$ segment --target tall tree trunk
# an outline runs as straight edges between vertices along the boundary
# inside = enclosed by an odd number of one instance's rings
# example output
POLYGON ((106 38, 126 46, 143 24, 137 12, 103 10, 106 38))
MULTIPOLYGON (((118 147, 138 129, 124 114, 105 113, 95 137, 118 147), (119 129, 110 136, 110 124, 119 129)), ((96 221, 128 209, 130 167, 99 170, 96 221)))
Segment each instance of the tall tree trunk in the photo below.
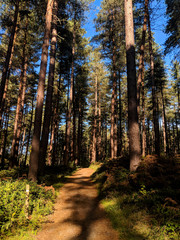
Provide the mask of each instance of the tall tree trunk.
POLYGON ((168 119, 167 124, 168 137, 169 141, 169 147, 171 150, 172 146, 172 141, 171 137, 172 133, 171 135, 170 123, 170 119, 169 121, 168 119))
POLYGON ((92 152, 92 161, 90 162, 94 162, 93 163, 97 161, 97 104, 98 92, 97 94, 98 88, 98 83, 97 74, 95 77, 95 104, 94 108, 95 106, 94 113, 95 113, 94 116, 93 134, 92 152))
POLYGON ((54 124, 55 126, 54 122, 54 118, 53 117, 51 124, 51 134, 49 147, 48 156, 48 165, 51 166, 53 165, 52 158, 53 148, 54 134, 54 128, 55 130, 54 124))
MULTIPOLYGON (((148 29, 149 40, 149 44, 150 62, 151 73, 152 89, 152 94, 153 112, 153 122, 154 126, 155 140, 155 154, 160 155, 160 144, 159 129, 159 125, 158 116, 157 107, 156 90, 155 82, 154 77, 154 58, 153 53, 152 40, 152 36, 150 22, 150 18, 149 14, 148 5, 146 9, 147 13, 148 29)), ((145 0, 147 1, 149 0, 145 0)))
POLYGON ((31 136, 31 131, 33 122, 33 118, 34 104, 34 97, 32 100, 32 110, 31 114, 30 123, 28 134, 27 138, 26 149, 25 157, 24 164, 26 167, 28 153, 30 140, 31 136))
POLYGON ((147 154, 151 154, 150 147, 151 147, 150 144, 150 122, 148 117, 147 120, 147 133, 146 137, 147 141, 146 139, 147 145, 147 154))
POLYGON ((10 107, 8 102, 8 106, 6 108, 6 113, 5 111, 6 119, 4 133, 4 135, 2 147, 2 151, 1 162, 2 169, 4 169, 5 163, 5 155, 6 149, 7 139, 8 133, 9 117, 9 113, 10 107))
POLYGON ((25 141, 27 129, 27 127, 25 123, 25 119, 24 117, 23 131, 23 133, 21 139, 21 143, 19 149, 19 153, 18 154, 20 157, 19 161, 19 165, 22 165, 22 161, 23 151, 25 145, 25 141))
POLYGON ((39 80, 37 94, 37 99, 35 115, 34 130, 32 142, 32 146, 30 158, 30 162, 28 178, 34 181, 37 181, 38 165, 39 156, 40 144, 40 136, 41 132, 42 114, 43 108, 44 94, 44 90, 46 73, 47 65, 48 54, 49 42, 51 30, 52 10, 53 4, 53 0, 48 0, 46 14, 46 18, 45 31, 44 40, 42 48, 41 63, 39 76, 39 80))
POLYGON ((180 150, 180 140, 179 142, 180 138, 179 140, 179 134, 178 123, 177 114, 175 110, 175 116, 176 130, 176 136, 177 150, 179 154, 180 150))
MULTIPOLYGON (((76 37, 75 30, 75 18, 74 21, 73 35, 72 52, 72 61, 71 72, 70 89, 70 94, 69 107, 67 117, 67 131, 66 142, 65 159, 65 165, 68 165, 69 159, 70 147, 71 129, 71 119, 73 111, 74 101, 74 64, 75 46, 76 37)), ((74 148, 73 138, 72 137, 71 144, 71 160, 73 160, 74 156, 73 150, 74 148)))
POLYGON ((142 139, 142 155, 144 158, 146 151, 146 140, 145 121, 145 105, 144 86, 144 56, 145 46, 145 42, 147 27, 147 14, 148 0, 145 0, 144 20, 143 25, 142 33, 142 37, 140 51, 139 68, 137 86, 137 107, 138 117, 140 121, 140 94, 142 90, 142 139))
POLYGON ((107 156, 107 152, 108 154, 107 147, 108 143, 107 138, 107 117, 105 112, 105 159, 107 156))
POLYGON ((52 160, 52 164, 54 167, 56 160, 57 144, 58 129, 59 121, 59 104, 61 88, 60 89, 61 83, 61 68, 60 71, 59 81, 57 81, 57 91, 55 93, 55 97, 56 103, 55 101, 54 116, 53 114, 54 118, 53 123, 52 135, 51 137, 53 146, 52 147, 52 155, 51 153, 52 160))
POLYGON ((145 42, 147 26, 147 12, 148 0, 145 0, 145 6, 144 15, 144 19, 142 33, 142 37, 140 51, 139 68, 138 74, 137 87, 137 106, 138 116, 140 120, 140 98, 141 86, 142 82, 144 79, 144 56, 145 46, 145 42))
POLYGON ((101 110, 101 90, 99 90, 99 117, 98 115, 99 119, 99 124, 98 129, 99 127, 98 132, 98 160, 101 160, 102 158, 102 145, 101 147, 102 143, 102 139, 101 130, 102 123, 101 110))
POLYGON ((20 139, 22 122, 23 116, 23 112, 25 96, 27 76, 27 59, 26 52, 27 38, 27 34, 28 18, 26 21, 26 25, 25 32, 23 48, 22 65, 21 75, 20 79, 19 92, 17 103, 16 113, 14 127, 14 131, 12 145, 11 149, 10 166, 11 167, 18 164, 17 160, 18 156, 19 143, 20 139))
POLYGON ((75 91, 74 84, 75 86, 74 73, 74 59, 75 51, 76 35, 76 8, 75 10, 74 22, 73 37, 73 49, 72 56, 73 64, 72 79, 73 83, 72 81, 73 86, 72 93, 72 109, 73 125, 73 131, 71 143, 71 162, 74 162, 75 165, 76 155, 76 114, 75 97, 75 91))
POLYGON ((129 144, 130 166, 130 171, 135 171, 137 168, 140 162, 140 142, 139 127, 138 123, 137 106, 137 91, 136 76, 135 57, 134 36, 133 12, 132 7, 132 0, 125 0, 125 7, 124 5, 125 13, 125 25, 126 45, 126 49, 127 69, 127 73, 128 95, 128 117, 129 139, 129 144))
POLYGON ((72 156, 71 161, 75 163, 73 164, 76 165, 77 161, 77 153, 76 148, 77 150, 76 146, 77 142, 76 144, 76 108, 75 104, 76 106, 75 101, 76 103, 75 96, 75 92, 74 90, 73 107, 73 133, 72 148, 72 156))
POLYGON ((82 128, 82 109, 80 99, 79 100, 79 108, 78 123, 78 131, 77 146, 77 155, 78 163, 79 165, 83 164, 81 162, 81 155, 82 157, 81 151, 82 147, 81 149, 82 140, 81 136, 82 128))
POLYGON ((14 19, 13 23, 12 30, 10 37, 8 48, 6 56, 6 58, 3 69, 2 76, 1 84, 0 89, 0 104, 2 110, 2 101, 5 87, 6 83, 7 76, 9 68, 9 65, 11 57, 13 46, 15 33, 16 31, 17 22, 19 10, 19 2, 21 1, 17 0, 15 6, 14 19))
POLYGON ((66 126, 65 139, 64 152, 63 165, 67 165, 69 160, 69 156, 70 142, 70 132, 68 127, 70 114, 69 111, 69 97, 70 93, 69 95, 70 90, 69 77, 68 80, 68 90, 67 94, 66 107, 66 126))
POLYGON ((169 154, 169 146, 167 132, 167 122, 166 118, 165 105, 164 98, 163 89, 161 85, 161 94, 162 100, 163 114, 163 118, 164 122, 163 120, 164 135, 164 144, 166 149, 165 150, 166 154, 169 154))
POLYGON ((119 143, 118 152, 118 156, 121 156, 122 152, 122 144, 123 146, 122 141, 122 107, 121 92, 121 76, 119 71, 119 135, 118 133, 119 137, 118 135, 119 143))
POLYGON ((50 123, 52 114, 52 102, 53 90, 54 82, 55 62, 56 51, 57 35, 57 17, 58 5, 58 1, 56 0, 54 0, 54 3, 52 13, 53 17, 52 24, 52 32, 51 43, 50 60, 49 71, 48 82, 46 100, 44 116, 44 120, 42 134, 40 146, 39 165, 39 166, 41 173, 42 175, 44 171, 44 169, 46 158, 47 148, 48 144, 49 132, 50 123))
POLYGON ((162 120, 163 134, 163 141, 164 149, 164 153, 166 153, 166 144, 167 146, 166 139, 166 135, 165 124, 164 113, 162 113, 162 120))
MULTIPOLYGON (((15 144, 15 157, 16 159, 16 156, 18 156, 19 143, 22 129, 23 112, 24 108, 25 98, 26 89, 27 81, 27 58, 25 58, 24 74, 23 81, 22 97, 21 101, 20 112, 18 122, 17 136, 15 144)), ((15 163, 17 160, 15 159, 15 163)))
POLYGON ((146 132, 145 117, 145 98, 144 83, 144 77, 143 80, 141 84, 142 84, 142 157, 145 157, 146 153, 146 132))
POLYGON ((111 109, 111 146, 111 157, 112 159, 117 157, 117 83, 116 66, 116 48, 114 36, 115 32, 114 34, 115 17, 114 10, 113 8, 113 17, 112 15, 113 25, 111 30, 112 32, 112 38, 113 52, 112 56, 113 68, 113 88, 112 92, 111 109))
POLYGON ((172 123, 173 137, 173 150, 172 148, 173 152, 174 154, 175 152, 175 148, 176 150, 175 145, 176 147, 175 139, 176 139, 175 135, 175 131, 174 120, 172 118, 172 123))
MULTIPOLYGON (((9 81, 11 68, 12 66, 12 61, 14 52, 14 48, 17 34, 17 24, 16 26, 15 32, 14 36, 12 48, 11 52, 11 56, 10 58, 8 71, 6 80, 5 85, 3 96, 3 97, 0 109, 0 127, 1 129, 2 119, 2 115, 4 111, 4 108, 7 94, 9 81)), ((0 137, 1 135, 1 130, 0 132, 0 137)))

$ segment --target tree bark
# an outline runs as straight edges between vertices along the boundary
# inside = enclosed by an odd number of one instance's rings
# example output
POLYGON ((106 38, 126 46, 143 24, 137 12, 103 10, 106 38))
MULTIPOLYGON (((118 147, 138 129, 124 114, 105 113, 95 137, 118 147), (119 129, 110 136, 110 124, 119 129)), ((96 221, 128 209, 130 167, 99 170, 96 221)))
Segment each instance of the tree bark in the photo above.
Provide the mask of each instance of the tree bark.
MULTIPOLYGON (((6 81, 4 90, 3 97, 0 109, 0 127, 1 129, 2 119, 2 115, 4 111, 4 108, 7 94, 9 81, 11 68, 12 66, 12 61, 14 52, 14 48, 17 34, 17 24, 16 27, 14 36, 13 43, 13 44, 11 52, 11 56, 10 58, 8 71, 6 81)), ((0 135, 1 137, 1 133, 0 131, 0 135)))
MULTIPOLYGON (((23 165, 22 164, 23 150, 25 145, 25 141, 27 128, 25 121, 25 117, 24 116, 23 125, 23 133, 21 137, 21 142, 20 140, 21 143, 19 149, 18 156, 20 156, 19 161, 19 165, 23 165)), ((25 114, 26 116, 26 111, 25 114)))
POLYGON ((147 27, 147 14, 148 0, 145 0, 144 20, 143 25, 142 34, 142 38, 140 50, 139 68, 137 86, 137 109, 139 121, 140 121, 140 94, 142 91, 142 156, 144 157, 146 153, 146 139, 145 120, 145 105, 144 86, 144 56, 145 46, 145 42, 147 27))
POLYGON ((65 139, 64 152, 63 165, 67 165, 67 164, 69 160, 69 151, 70 147, 69 149, 70 141, 70 133, 68 132, 69 114, 69 97, 70 93, 69 95, 70 90, 69 77, 68 80, 68 90, 67 94, 66 107, 66 126, 65 139))
POLYGON ((148 5, 146 9, 147 13, 148 30, 149 40, 149 44, 150 62, 151 73, 152 89, 152 94, 153 112, 153 122, 154 126, 155 140, 155 154, 160 155, 160 145, 159 128, 159 123, 158 118, 157 105, 156 92, 156 88, 154 78, 154 58, 153 53, 152 40, 152 36, 150 22, 150 18, 149 14, 148 5))
POLYGON ((126 38, 125 36, 126 44, 126 49, 127 69, 127 73, 128 95, 128 117, 129 139, 129 145, 130 165, 130 171, 135 171, 137 168, 140 162, 140 142, 139 127, 138 123, 137 106, 137 90, 136 77, 135 56, 134 31, 133 16, 132 4, 132 0, 125 0, 125 7, 124 5, 125 13, 125 32, 126 38))
POLYGON ((121 156, 122 152, 122 144, 123 146, 122 141, 122 107, 121 92, 121 80, 120 71, 119 74, 119 132, 118 136, 119 142, 118 146, 119 144, 118 151, 118 156, 121 156))
POLYGON ((145 117, 145 98, 144 83, 144 77, 143 80, 141 84, 142 84, 142 157, 145 157, 146 153, 146 132, 145 117))
POLYGON ((9 112, 10 108, 11 107, 7 106, 6 111, 6 120, 5 124, 4 135, 2 147, 2 152, 1 161, 1 165, 2 169, 4 169, 5 163, 5 155, 6 149, 7 139, 8 133, 9 117, 9 112))
POLYGON ((99 124, 98 129, 99 127, 98 132, 98 160, 101 160, 102 156, 102 145, 101 147, 102 143, 101 128, 102 124, 101 109, 101 91, 99 87, 99 117, 98 115, 99 119, 99 124))
POLYGON ((145 0, 145 6, 144 15, 144 19, 142 33, 142 37, 140 51, 139 68, 138 74, 137 87, 137 109, 139 118, 140 120, 140 98, 141 86, 142 82, 144 79, 144 56, 145 46, 145 42, 147 26, 147 12, 148 0, 145 0))
POLYGON ((161 85, 161 93, 162 101, 163 119, 162 117, 163 121, 163 129, 164 145, 164 149, 167 155, 168 153, 169 155, 169 146, 167 132, 167 125, 166 114, 165 107, 164 98, 163 89, 161 85))
POLYGON ((95 79, 95 97, 94 112, 94 119, 93 132, 93 136, 92 151, 92 160, 91 162, 93 163, 97 161, 97 104, 98 92, 97 94, 98 88, 98 78, 96 74, 95 79))
POLYGON ((17 159, 18 157, 19 142, 20 140, 21 130, 23 115, 24 104, 26 88, 27 74, 27 55, 26 51, 27 43, 27 35, 28 17, 26 20, 26 24, 25 31, 23 48, 22 63, 21 77, 20 78, 19 93, 17 103, 16 113, 14 127, 14 131, 12 144, 11 149, 10 165, 11 169, 15 164, 17 167, 18 163, 17 159))
MULTIPOLYGON (((76 37, 75 30, 75 18, 74 21, 73 35, 72 52, 72 60, 71 73, 70 88, 70 92, 69 107, 67 117, 67 131, 66 142, 65 159, 65 165, 68 165, 69 159, 70 147, 71 129, 71 120, 73 112, 74 100, 74 64, 75 46, 76 37)), ((73 160, 74 156, 73 149, 74 151, 74 141, 73 143, 74 137, 72 137, 71 144, 71 160, 73 160)))
POLYGON ((81 152, 82 146, 81 148, 82 142, 82 108, 81 103, 79 98, 79 107, 78 122, 78 131, 77 146, 77 155, 78 165, 79 165, 83 164, 81 163, 81 159, 82 153, 81 152))
POLYGON ((9 68, 9 65, 11 57, 13 46, 15 33, 16 31, 17 22, 19 10, 19 2, 21 1, 17 0, 15 6, 14 18, 12 30, 10 38, 7 52, 6 57, 6 58, 3 69, 2 76, 1 84, 0 89, 0 100, 1 112, 2 110, 2 101, 5 87, 6 83, 7 76, 9 68))
POLYGON ((117 157, 117 109, 116 111, 117 105, 117 83, 116 66, 116 48, 114 36, 114 25, 115 20, 114 9, 113 10, 113 17, 112 15, 113 25, 111 30, 112 32, 112 38, 113 52, 112 56, 113 68, 113 88, 112 92, 111 109, 111 137, 110 135, 111 141, 111 157, 112 159, 117 157))
POLYGON ((26 149, 25 157, 24 164, 26 167, 28 153, 30 140, 31 136, 31 132, 33 121, 33 114, 34 108, 33 110, 34 107, 33 102, 34 104, 34 99, 32 99, 32 109, 30 123, 28 134, 27 138, 26 149))
POLYGON ((52 34, 51 43, 50 60, 49 71, 48 82, 46 100, 44 116, 44 120, 42 134, 40 146, 39 165, 40 170, 41 168, 41 174, 43 174, 44 170, 44 165, 45 167, 47 148, 48 144, 49 132, 50 123, 52 114, 52 102, 53 90, 54 82, 55 62, 56 53, 57 33, 57 17, 58 5, 58 1, 56 0, 54 0, 54 3, 52 13, 53 17, 52 24, 52 34))
POLYGON ((177 150, 178 154, 180 151, 180 147, 179 134, 178 123, 177 114, 175 110, 175 116, 176 130, 176 138, 177 150))
POLYGON ((151 146, 150 135, 150 122, 148 117, 147 119, 147 133, 146 137, 147 141, 146 139, 147 145, 147 154, 151 154, 151 149, 150 151, 151 146))
POLYGON ((37 94, 37 99, 35 115, 34 130, 32 142, 32 146, 30 158, 30 162, 28 178, 29 179, 33 181, 37 181, 38 165, 40 145, 40 136, 41 132, 42 114, 43 108, 44 94, 44 90, 46 73, 48 54, 49 42, 51 30, 52 10, 53 4, 53 0, 48 0, 46 14, 45 32, 43 45, 42 48, 41 63, 39 76, 39 80, 37 94))

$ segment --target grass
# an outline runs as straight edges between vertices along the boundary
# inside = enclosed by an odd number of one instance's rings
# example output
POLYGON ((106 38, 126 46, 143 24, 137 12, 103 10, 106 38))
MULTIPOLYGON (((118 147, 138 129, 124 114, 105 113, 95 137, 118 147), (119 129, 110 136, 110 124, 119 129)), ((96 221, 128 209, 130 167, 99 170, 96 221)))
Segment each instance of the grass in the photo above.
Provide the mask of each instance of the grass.
POLYGON ((122 167, 120 163, 119 159, 116 161, 108 161, 99 168, 93 176, 94 181, 98 184, 99 196, 106 212, 110 219, 114 228, 119 232, 119 240, 176 240, 180 239, 180 222, 179 218, 180 210, 179 196, 180 192, 178 186, 174 183, 179 181, 179 177, 176 171, 178 171, 178 166, 174 165, 174 169, 167 166, 165 166, 155 162, 145 165, 145 160, 143 164, 136 173, 130 173, 126 168, 122 167))
POLYGON ((128 207, 122 208, 119 203, 120 198, 115 198, 113 199, 107 199, 102 201, 104 208, 108 214, 108 215, 111 220, 113 226, 117 231, 118 229, 120 239, 125 240, 129 239, 130 240, 138 240, 147 239, 148 231, 149 233, 149 228, 147 224, 144 220, 145 220, 145 216, 144 211, 138 213, 137 217, 137 212, 135 207, 127 208, 128 207), (141 219, 141 222, 139 222, 139 219, 141 219), (143 221, 143 226, 142 223, 142 219, 143 221))
POLYGON ((98 162, 94 163, 90 163, 92 164, 88 167, 96 171, 102 164, 98 162))

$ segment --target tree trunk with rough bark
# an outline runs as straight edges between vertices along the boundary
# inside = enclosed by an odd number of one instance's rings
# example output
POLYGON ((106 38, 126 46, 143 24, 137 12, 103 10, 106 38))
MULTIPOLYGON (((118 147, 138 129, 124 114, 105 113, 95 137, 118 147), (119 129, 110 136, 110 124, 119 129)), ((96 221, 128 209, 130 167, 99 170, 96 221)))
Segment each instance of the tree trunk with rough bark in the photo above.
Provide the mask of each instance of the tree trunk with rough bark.
POLYGON ((34 130, 32 142, 32 146, 30 158, 30 162, 28 178, 29 179, 33 181, 37 181, 37 177, 39 160, 40 140, 41 129, 42 117, 44 94, 45 81, 47 65, 48 53, 49 43, 51 30, 52 10, 53 4, 53 0, 48 0, 46 14, 45 32, 44 36, 44 40, 42 48, 41 63, 39 76, 39 80, 37 94, 37 99, 35 115, 34 128, 34 130))
POLYGON ((56 0, 54 0, 54 3, 52 13, 53 17, 52 22, 52 32, 51 43, 50 58, 49 71, 48 82, 46 98, 43 127, 41 140, 40 147, 39 163, 39 167, 41 170, 41 174, 43 174, 46 161, 46 157, 48 142, 49 134, 49 130, 52 113, 52 102, 53 90, 54 82, 55 62, 56 53, 57 33, 57 17, 58 5, 58 1, 56 0))
POLYGON ((10 107, 8 102, 8 106, 6 108, 6 113, 5 111, 6 119, 4 132, 4 136, 2 144, 2 151, 1 149, 2 153, 1 160, 1 165, 2 169, 4 169, 5 163, 5 156, 6 148, 8 133, 9 117, 9 113, 10 107))
MULTIPOLYGON (((6 99, 8 88, 9 81, 12 64, 12 61, 14 52, 14 48, 16 40, 17 32, 17 24, 16 26, 15 33, 14 35, 13 44, 11 52, 11 56, 10 58, 8 71, 6 81, 4 90, 3 97, 0 109, 0 127, 1 129, 2 119, 2 115, 4 111, 4 107, 5 105, 6 99)), ((1 136, 1 130, 0 132, 0 138, 1 136)))
POLYGON ((111 133, 110 137, 111 141, 111 157, 112 159, 117 157, 117 83, 116 66, 116 48, 114 36, 114 27, 115 21, 114 8, 113 10, 113 14, 112 18, 113 22, 113 25, 111 29, 112 33, 112 38, 113 52, 112 56, 113 68, 113 88, 112 92, 111 109, 111 133))
POLYGON ((177 150, 178 154, 180 151, 180 147, 179 134, 178 122, 177 115, 176 111, 175 110, 175 116, 176 130, 176 140, 177 150))
POLYGON ((2 103, 4 91, 6 83, 9 67, 12 51, 14 43, 14 39, 16 31, 17 22, 19 10, 19 0, 17 0, 15 6, 14 19, 13 23, 12 30, 10 38, 7 52, 2 74, 2 77, 0 89, 0 104, 2 110, 2 103))
POLYGON ((95 107, 94 112, 94 119, 93 132, 92 153, 92 158, 91 162, 93 163, 97 161, 97 104, 98 92, 97 94, 98 88, 98 83, 97 74, 95 77, 95 100, 94 109, 95 107))
POLYGON ((122 141, 122 107, 121 92, 121 76, 119 71, 119 85, 118 83, 119 89, 119 132, 118 137, 119 141, 118 148, 118 156, 121 156, 122 152, 122 144, 123 146, 122 141))
POLYGON ((18 163, 17 159, 18 157, 19 143, 20 139, 23 116, 24 103, 25 97, 26 88, 27 76, 27 65, 28 67, 27 60, 27 55, 26 51, 27 45, 27 33, 28 21, 28 17, 26 20, 26 26, 24 32, 25 35, 24 36, 23 53, 22 58, 22 66, 20 79, 19 92, 17 103, 16 113, 14 127, 14 131, 12 144, 11 148, 10 167, 11 169, 15 164, 17 167, 18 163))
POLYGON ((139 127, 138 123, 137 106, 137 90, 136 77, 135 56, 134 31, 133 16, 132 1, 133 0, 124 0, 125 4, 124 8, 125 10, 125 31, 126 49, 127 69, 127 73, 128 95, 128 116, 129 144, 130 166, 130 171, 135 171, 139 165, 140 161, 140 142, 139 127))
MULTIPOLYGON (((71 152, 70 156, 72 161, 74 157, 73 149, 74 151, 74 141, 73 143, 74 137, 72 137, 71 143, 70 145, 71 133, 71 128, 72 128, 71 124, 71 120, 74 108, 74 64, 75 46, 76 37, 75 30, 75 23, 74 21, 73 35, 72 52, 72 60, 71 73, 70 88, 70 92, 69 107, 67 115, 67 128, 66 141, 65 156, 65 160, 64 164, 67 165, 68 165, 69 160, 70 146, 71 148, 71 152)), ((74 20, 75 22, 75 19, 74 20)), ((74 131, 73 132, 74 134, 74 131)))
POLYGON ((102 139, 101 130, 102 123, 101 110, 101 91, 99 88, 99 113, 98 111, 99 116, 97 117, 99 117, 98 121, 99 119, 98 134, 98 160, 101 160, 102 156, 102 145, 101 147, 102 143, 102 139))
POLYGON ((145 98, 144 83, 144 78, 141 84, 142 84, 142 157, 145 157, 146 153, 146 132, 145 117, 145 98))
POLYGON ((82 133, 82 111, 81 102, 79 102, 79 106, 78 119, 78 131, 77 146, 77 156, 78 164, 81 165, 81 156, 82 156, 81 152, 82 136, 81 137, 82 133))
POLYGON ((158 115, 157 108, 156 90, 156 88, 154 78, 154 59, 153 52, 152 41, 152 37, 150 21, 149 10, 147 5, 146 12, 147 10, 148 33, 149 37, 149 44, 150 62, 151 75, 152 87, 152 94, 153 112, 153 122, 154 126, 155 140, 155 154, 160 155, 160 144, 159 127, 158 115))
POLYGON ((147 27, 147 14, 148 0, 145 0, 144 19, 142 33, 142 37, 140 51, 139 68, 137 84, 137 109, 139 122, 141 120, 140 113, 140 96, 142 93, 142 139, 142 156, 144 157, 146 153, 146 139, 145 120, 145 105, 144 86, 144 58, 145 46, 145 42, 147 27))
POLYGON ((28 134, 27 138, 26 149, 25 157, 24 164, 26 167, 28 153, 30 140, 31 135, 31 131, 33 122, 33 118, 34 104, 34 99, 32 99, 32 110, 31 114, 30 123, 28 134))
POLYGON ((145 6, 144 15, 144 19, 142 33, 142 37, 140 50, 139 67, 138 75, 137 86, 137 106, 138 116, 140 120, 140 101, 141 85, 143 80, 144 82, 144 58, 145 46, 145 42, 147 27, 147 12, 148 0, 145 0, 145 6))
POLYGON ((169 155, 169 146, 167 132, 167 125, 166 114, 165 107, 164 98, 163 89, 161 85, 161 94, 162 100, 163 114, 162 112, 163 118, 162 117, 163 121, 163 129, 164 145, 164 149, 167 155, 168 153, 169 155))

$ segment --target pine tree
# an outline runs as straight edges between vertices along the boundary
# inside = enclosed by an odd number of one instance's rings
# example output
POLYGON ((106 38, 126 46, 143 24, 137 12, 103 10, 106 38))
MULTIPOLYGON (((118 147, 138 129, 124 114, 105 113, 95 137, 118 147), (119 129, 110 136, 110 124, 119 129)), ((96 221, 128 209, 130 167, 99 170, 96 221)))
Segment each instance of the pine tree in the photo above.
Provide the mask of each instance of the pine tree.
POLYGON ((39 165, 42 172, 41 173, 42 175, 45 164, 48 141, 49 133, 49 128, 51 119, 52 111, 52 99, 54 82, 55 62, 56 49, 57 35, 57 18, 58 6, 58 2, 55 0, 54 0, 52 14, 53 14, 52 25, 52 30, 51 45, 50 58, 49 71, 48 82, 46 100, 44 116, 44 119, 42 133, 40 148, 39 161, 39 165))
POLYGON ((15 6, 14 17, 13 24, 12 28, 9 42, 8 47, 7 54, 6 52, 6 57, 3 68, 1 84, 0 89, 0 113, 2 110, 2 103, 4 91, 8 74, 10 61, 13 48, 15 33, 16 33, 16 29, 18 18, 19 9, 19 5, 20 1, 16 1, 15 6))
POLYGON ((165 53, 169 53, 172 49, 179 49, 180 47, 180 18, 179 20, 180 5, 178 0, 166 0, 167 9, 166 10, 166 14, 169 18, 166 27, 166 33, 169 34, 169 35, 165 43, 166 48, 165 49, 165 53))
POLYGON ((130 165, 130 171, 135 171, 137 168, 140 162, 140 142, 139 129, 137 111, 137 93, 136 76, 135 57, 134 36, 133 14, 132 5, 132 1, 130 0, 125 0, 125 25, 126 47, 127 69, 128 96, 128 121, 129 139, 129 143, 130 165))
POLYGON ((42 48, 41 63, 39 77, 39 81, 37 93, 37 99, 35 116, 34 129, 33 137, 32 142, 32 147, 31 151, 30 162, 28 178, 34 181, 38 180, 37 179, 38 166, 39 162, 38 163, 39 158, 40 140, 41 129, 42 115, 43 104, 44 96, 44 88, 46 73, 47 63, 48 51, 49 43, 51 28, 52 10, 53 4, 53 0, 48 0, 46 14, 46 22, 45 27, 44 42, 42 48))

